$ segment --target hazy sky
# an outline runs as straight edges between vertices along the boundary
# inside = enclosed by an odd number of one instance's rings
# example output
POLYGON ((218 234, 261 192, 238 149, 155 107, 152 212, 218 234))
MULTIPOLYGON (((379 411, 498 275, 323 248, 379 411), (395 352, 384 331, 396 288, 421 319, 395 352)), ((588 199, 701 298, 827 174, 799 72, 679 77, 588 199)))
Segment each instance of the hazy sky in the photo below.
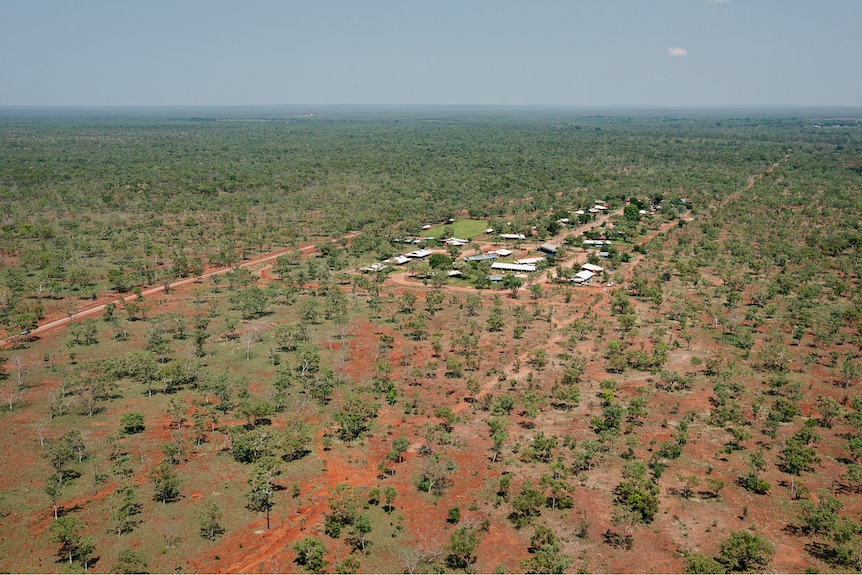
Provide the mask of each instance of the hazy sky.
POLYGON ((502 105, 675 106, 768 105, 862 105, 862 0, 100 0, 0 0, 0 105, 455 104, 502 105))

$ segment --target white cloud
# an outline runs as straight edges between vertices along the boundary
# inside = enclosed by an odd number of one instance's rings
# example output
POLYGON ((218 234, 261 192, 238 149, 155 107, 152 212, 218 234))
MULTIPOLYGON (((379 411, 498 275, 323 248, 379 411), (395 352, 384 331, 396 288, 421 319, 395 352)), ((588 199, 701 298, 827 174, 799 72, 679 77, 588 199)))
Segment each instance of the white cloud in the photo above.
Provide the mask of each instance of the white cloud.
POLYGON ((667 54, 672 57, 683 57, 688 55, 688 51, 684 48, 680 48, 676 47, 676 48, 667 48, 667 54))

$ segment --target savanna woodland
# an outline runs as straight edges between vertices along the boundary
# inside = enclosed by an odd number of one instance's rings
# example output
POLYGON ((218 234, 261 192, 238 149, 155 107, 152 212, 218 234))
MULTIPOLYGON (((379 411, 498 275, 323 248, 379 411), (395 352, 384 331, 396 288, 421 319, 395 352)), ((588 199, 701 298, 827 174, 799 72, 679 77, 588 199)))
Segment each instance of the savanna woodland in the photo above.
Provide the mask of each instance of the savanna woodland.
POLYGON ((859 110, 599 111, 542 109, 161 108, 0 110, 0 321, 3 341, 0 380, 0 570, 15 572, 740 572, 857 572, 862 570, 862 257, 862 115, 859 110))

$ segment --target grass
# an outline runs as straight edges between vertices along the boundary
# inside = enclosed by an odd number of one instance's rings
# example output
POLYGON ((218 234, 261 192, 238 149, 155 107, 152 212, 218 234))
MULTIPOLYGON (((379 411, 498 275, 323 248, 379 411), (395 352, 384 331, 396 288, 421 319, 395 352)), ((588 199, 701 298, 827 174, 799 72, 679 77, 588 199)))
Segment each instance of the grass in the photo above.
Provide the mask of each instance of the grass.
POLYGON ((425 235, 436 237, 442 237, 444 228, 447 225, 452 227, 454 231, 453 236, 464 239, 470 239, 483 234, 485 229, 488 229, 489 225, 487 221, 483 220, 465 219, 467 220, 459 220, 451 224, 440 224, 422 232, 423 237, 425 235))

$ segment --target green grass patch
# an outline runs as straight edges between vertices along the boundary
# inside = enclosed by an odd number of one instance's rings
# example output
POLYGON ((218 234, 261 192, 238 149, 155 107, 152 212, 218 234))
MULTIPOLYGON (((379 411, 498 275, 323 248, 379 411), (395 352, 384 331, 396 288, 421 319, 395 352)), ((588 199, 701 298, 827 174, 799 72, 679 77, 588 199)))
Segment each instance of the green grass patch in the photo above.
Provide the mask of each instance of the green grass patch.
POLYGON ((451 224, 440 224, 422 232, 423 236, 431 236, 439 238, 443 236, 444 232, 444 227, 449 226, 453 228, 455 237, 466 239, 470 239, 483 234, 485 230, 489 228, 489 223, 485 220, 466 219, 464 220, 459 220, 451 224))

